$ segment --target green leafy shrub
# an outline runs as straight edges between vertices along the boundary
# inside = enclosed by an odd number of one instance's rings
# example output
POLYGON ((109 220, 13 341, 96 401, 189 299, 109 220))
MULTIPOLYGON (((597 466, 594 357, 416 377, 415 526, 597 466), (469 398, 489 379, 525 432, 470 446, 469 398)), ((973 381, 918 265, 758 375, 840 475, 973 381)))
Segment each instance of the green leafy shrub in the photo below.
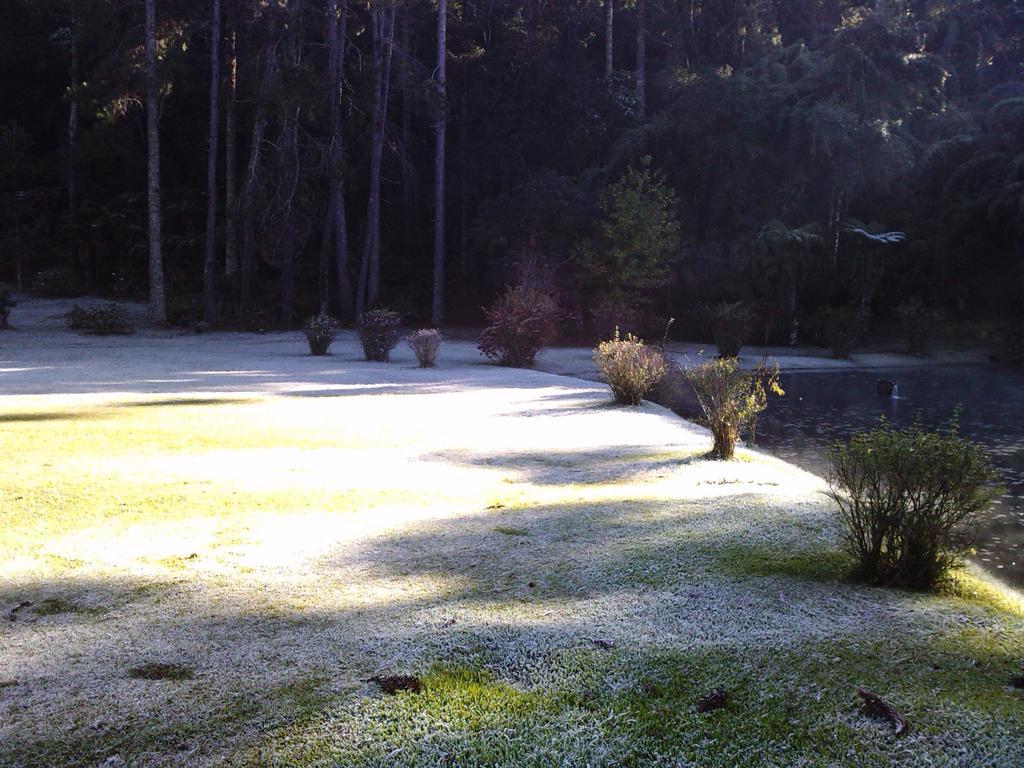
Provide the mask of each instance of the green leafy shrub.
POLYGON ((1000 492, 995 484, 998 476, 979 447, 959 437, 955 421, 947 432, 926 431, 918 425, 900 430, 884 421, 878 428, 855 435, 848 443, 838 444, 830 451, 828 477, 831 497, 838 506, 848 548, 857 561, 859 577, 872 583, 916 589, 933 588, 974 543, 981 514, 1000 492))
POLYGON ((848 359, 854 347, 863 337, 867 327, 867 317, 859 308, 848 307, 828 307, 821 311, 821 326, 828 344, 831 348, 833 359, 848 359))
POLYGON ((114 302, 94 307, 84 308, 76 304, 65 314, 65 321, 69 329, 95 335, 132 335, 135 331, 134 326, 124 308, 114 302))
POLYGON ((389 360, 391 351, 398 344, 401 315, 397 312, 386 309, 375 309, 364 313, 361 317, 358 331, 366 360, 370 361, 385 362, 389 360))
POLYGON ((324 356, 328 354, 330 348, 336 337, 337 325, 336 321, 326 313, 321 313, 309 319, 306 324, 304 330, 309 347, 311 356, 324 356))
POLYGON ((921 300, 915 297, 901 304, 896 310, 907 345, 908 353, 916 355, 926 355, 931 352, 935 336, 943 319, 940 312, 933 310, 929 310, 921 300))
POLYGON ((33 291, 42 295, 52 297, 73 297, 81 295, 80 282, 72 269, 65 267, 55 267, 38 273, 34 278, 32 284, 33 291))
POLYGON ((612 390, 616 402, 628 405, 639 405, 654 385, 665 375, 667 368, 662 355, 659 351, 646 346, 643 341, 630 334, 621 339, 617 328, 611 340, 601 342, 595 351, 593 357, 599 371, 612 390))
POLYGON ((16 302, 11 297, 11 292, 5 288, 0 288, 0 329, 5 329, 9 328, 9 318, 11 309, 16 306, 16 302))
POLYGON ((756 417, 766 408, 769 393, 782 397, 784 393, 779 384, 778 367, 768 368, 763 365, 753 372, 743 371, 735 357, 707 360, 685 371, 686 376, 693 388, 705 420, 712 434, 714 442, 710 455, 715 458, 729 459, 733 457, 736 443, 744 432, 753 440, 756 428, 756 417))
POLYGON ((719 358, 734 358, 738 356, 742 347, 748 340, 756 319, 754 312, 742 302, 723 302, 709 308, 711 333, 719 351, 719 358))
POLYGON ((443 335, 436 329, 420 329, 406 337, 406 342, 416 356, 421 368, 433 367, 436 363, 437 354, 443 342, 443 335))
POLYGON ((558 309, 553 297, 542 290, 525 285, 510 288, 485 312, 488 324, 478 339, 478 347, 485 356, 504 366, 531 367, 541 349, 554 338, 558 309))

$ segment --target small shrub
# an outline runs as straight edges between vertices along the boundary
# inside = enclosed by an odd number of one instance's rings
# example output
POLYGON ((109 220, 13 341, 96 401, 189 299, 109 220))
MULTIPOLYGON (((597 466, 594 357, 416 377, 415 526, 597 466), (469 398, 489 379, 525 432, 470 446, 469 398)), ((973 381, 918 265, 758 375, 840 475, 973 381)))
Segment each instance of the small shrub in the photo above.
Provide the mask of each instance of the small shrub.
POLYGON ((124 307, 113 303, 100 306, 85 308, 75 305, 65 314, 65 321, 69 329, 95 335, 131 335, 136 331, 124 307))
POLYGON ((730 460, 734 454, 735 445, 744 431, 754 441, 757 415, 766 409, 769 392, 781 397, 784 393, 780 386, 777 366, 770 369, 762 365, 756 371, 748 372, 740 369, 738 360, 734 357, 709 360, 687 370, 686 376, 692 386, 703 414, 714 440, 711 457, 730 460))
POLYGON ((389 361, 391 351, 398 344, 401 315, 394 311, 386 309, 377 309, 366 312, 361 316, 358 331, 366 360, 370 361, 385 362, 389 361))
POLYGON ((51 297, 71 297, 80 296, 82 292, 79 282, 75 273, 72 269, 65 267, 56 267, 37 273, 32 282, 32 288, 34 292, 51 297))
POLYGON ((307 322, 304 330, 308 342, 311 356, 326 356, 336 337, 337 324, 335 320, 324 312, 311 318, 307 322))
POLYGON ((928 589, 935 586, 974 544, 980 516, 1001 491, 994 485, 998 476, 980 448, 958 436, 955 421, 947 432, 929 432, 917 425, 900 431, 885 421, 878 428, 855 435, 848 443, 838 444, 830 451, 828 477, 831 497, 838 506, 848 548, 857 561, 859 577, 872 583, 916 589, 928 589))
POLYGON ((479 338, 478 347, 485 356, 504 366, 531 367, 541 349, 554 338, 558 309, 554 298, 544 291, 524 285, 510 288, 485 312, 488 324, 479 338))
POLYGON ((928 309, 920 299, 913 298, 897 307, 897 312, 906 341, 908 353, 916 355, 928 355, 931 351, 935 335, 942 321, 942 316, 940 312, 928 309))
POLYGON ((710 308, 710 323, 712 335, 719 351, 719 358, 734 358, 738 356, 742 347, 748 340, 756 319, 754 312, 741 302, 723 302, 710 308))
POLYGON ((867 323, 866 314, 859 309, 852 307, 828 307, 821 312, 821 324, 827 341, 832 351, 833 359, 848 359, 854 347, 861 339, 866 331, 867 323))
POLYGON ((167 323, 174 327, 193 328, 204 320, 204 312, 203 299, 201 295, 193 294, 189 295, 177 295, 166 298, 166 313, 167 323))
POLYGON ((665 375, 667 368, 662 355, 659 351, 646 346, 643 341, 630 334, 621 339, 617 328, 612 339, 600 343, 594 353, 593 357, 599 371, 611 388, 616 402, 628 405, 639 405, 654 385, 665 375))
POLYGON ((421 368, 434 367, 438 352, 443 342, 443 335, 436 329, 421 329, 406 337, 406 342, 416 356, 421 368))
POLYGON ((16 302, 11 298, 11 294, 9 290, 5 288, 0 288, 0 329, 5 329, 9 328, 9 318, 11 309, 16 306, 16 302))

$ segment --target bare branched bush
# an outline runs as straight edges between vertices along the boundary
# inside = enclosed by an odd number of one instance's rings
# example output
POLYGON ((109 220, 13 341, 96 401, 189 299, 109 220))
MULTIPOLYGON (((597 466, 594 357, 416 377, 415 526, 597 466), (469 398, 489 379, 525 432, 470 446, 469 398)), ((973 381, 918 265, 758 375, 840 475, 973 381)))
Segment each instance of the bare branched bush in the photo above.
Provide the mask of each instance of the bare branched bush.
POLYGON ((438 352, 443 342, 443 335, 436 329, 421 329, 405 337, 406 342, 413 351, 422 368, 432 367, 435 365, 438 352))
POLYGON ((311 318, 307 322, 304 330, 308 342, 311 355, 316 356, 324 356, 328 354, 330 348, 336 337, 337 327, 336 321, 324 312, 311 318))
POLYGON ((768 368, 763 364, 753 372, 741 370, 737 358, 718 358, 703 362, 695 367, 686 370, 686 376, 693 388, 707 424, 713 436, 714 442, 710 455, 716 458, 729 459, 733 457, 736 443, 744 432, 753 440, 757 415, 766 409, 769 394, 780 396, 784 394, 780 386, 778 367, 768 368))
POLYGON ((531 367, 541 349, 554 338, 558 309, 554 298, 544 291, 525 285, 510 288, 485 312, 488 323, 478 341, 478 347, 483 354, 501 365, 519 367, 531 367))
POLYGON ((933 588, 974 544, 981 515, 1001 491, 996 485, 998 475, 981 449, 958 435, 955 421, 946 432, 928 432, 918 425, 901 430, 884 421, 878 428, 855 435, 849 442, 836 445, 831 451, 828 478, 831 497, 838 506, 848 548, 858 562, 858 577, 873 583, 917 589, 933 588))
POLYGON ((651 389, 666 374, 666 366, 660 351, 646 346, 644 342, 631 334, 621 338, 617 328, 612 339, 600 343, 594 352, 593 357, 599 371, 611 388, 616 402, 628 405, 639 405, 651 389))

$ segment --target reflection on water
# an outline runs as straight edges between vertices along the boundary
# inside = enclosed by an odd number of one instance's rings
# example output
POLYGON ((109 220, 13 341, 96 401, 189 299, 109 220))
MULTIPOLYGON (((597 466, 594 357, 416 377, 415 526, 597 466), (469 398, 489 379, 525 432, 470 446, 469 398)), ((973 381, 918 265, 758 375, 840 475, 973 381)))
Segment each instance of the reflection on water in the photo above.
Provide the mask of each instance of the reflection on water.
POLYGON ((772 399, 767 410, 758 421, 758 441, 761 448, 819 474, 825 466, 827 449, 835 440, 848 438, 853 432, 876 425, 881 415, 898 425, 907 425, 919 418, 926 427, 944 427, 959 406, 961 434, 984 447, 1003 474, 1008 492, 998 501, 980 536, 977 560, 1008 582, 1024 586, 1024 373, 974 366, 832 373, 824 372, 783 374, 784 398, 772 399), (875 390, 879 378, 897 382, 899 399, 880 397, 875 390))

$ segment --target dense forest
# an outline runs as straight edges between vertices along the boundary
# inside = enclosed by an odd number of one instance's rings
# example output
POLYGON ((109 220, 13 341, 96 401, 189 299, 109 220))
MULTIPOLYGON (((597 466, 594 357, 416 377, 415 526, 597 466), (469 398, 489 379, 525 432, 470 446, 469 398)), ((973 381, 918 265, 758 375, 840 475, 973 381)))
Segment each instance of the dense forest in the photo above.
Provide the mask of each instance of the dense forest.
POLYGON ((953 318, 1010 318, 1024 301, 1024 2, 1002 0, 408 0, 4 0, 0 54, 0 281, 52 293, 88 292, 148 300, 155 321, 294 324, 323 309, 349 322, 369 307, 389 306, 422 323, 473 324, 503 287, 527 279, 552 292, 577 330, 640 310, 650 317, 684 316, 701 303, 739 299, 777 317, 775 335, 792 338, 795 320, 827 307, 857 306, 883 319, 908 299, 953 318))

